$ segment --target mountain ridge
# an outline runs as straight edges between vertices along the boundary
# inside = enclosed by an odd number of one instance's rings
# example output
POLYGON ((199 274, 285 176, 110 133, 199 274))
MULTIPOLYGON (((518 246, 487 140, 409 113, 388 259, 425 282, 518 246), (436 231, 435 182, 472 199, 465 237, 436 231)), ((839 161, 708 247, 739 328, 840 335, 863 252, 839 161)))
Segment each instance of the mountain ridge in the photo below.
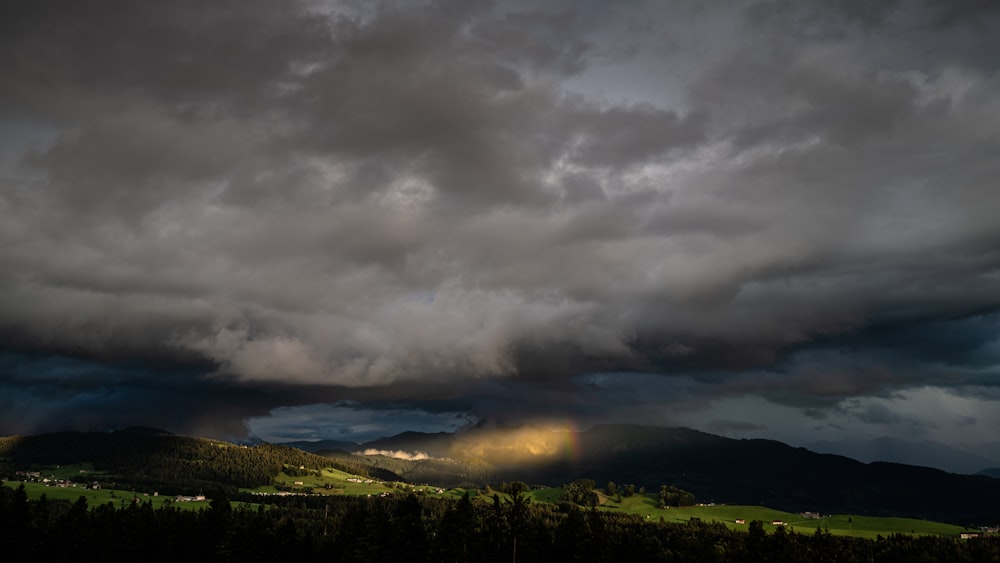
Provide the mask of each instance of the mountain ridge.
POLYGON ((285 445, 268 444, 245 446, 198 438, 130 433, 65 433, 0 439, 0 457, 15 465, 89 462, 118 470, 132 483, 154 482, 220 484, 237 487, 253 487, 271 483, 278 473, 332 467, 343 468, 351 473, 439 485, 480 486, 518 480, 534 485, 560 486, 584 478, 602 485, 610 481, 655 490, 661 485, 673 485, 694 493, 703 502, 769 506, 792 512, 810 511, 880 516, 909 516, 953 522, 1000 521, 1000 480, 984 475, 958 475, 931 468, 881 462, 865 463, 834 454, 821 454, 773 440, 728 438, 687 428, 604 425, 581 431, 539 428, 469 429, 451 434, 408 432, 358 445, 358 450, 374 449, 391 455, 357 455, 344 451, 322 451, 322 457, 285 445), (440 454, 428 459, 395 453, 422 448, 440 454))
POLYGON ((976 474, 984 469, 1000 465, 1000 461, 991 456, 975 454, 961 448, 929 440, 914 442, 888 437, 879 437, 868 440, 852 441, 819 441, 803 444, 807 449, 820 453, 831 453, 841 455, 867 463, 879 461, 937 468, 948 472, 962 474, 976 474))
MULTIPOLYGON (((560 485, 580 478, 650 487, 669 483, 693 492, 702 500, 741 504, 766 504, 791 511, 811 510, 876 515, 940 516, 955 521, 985 515, 1000 517, 1000 483, 986 476, 951 474, 940 469, 887 462, 864 463, 841 455, 815 452, 774 440, 729 438, 686 428, 663 428, 628 425, 601 425, 584 431, 550 430, 556 440, 575 445, 547 450, 529 441, 544 434, 528 434, 520 429, 464 430, 448 436, 407 433, 375 441, 381 449, 405 451, 418 444, 432 444, 437 451, 466 452, 486 454, 480 458, 494 466, 493 478, 500 481, 520 480, 534 484, 560 485), (525 436, 529 439, 525 447, 535 446, 545 454, 526 455, 504 444, 525 436), (941 491, 933 496, 920 492, 930 490, 941 491), (480 439, 494 444, 475 446, 480 439)), ((412 461, 413 466, 426 462, 412 461)))

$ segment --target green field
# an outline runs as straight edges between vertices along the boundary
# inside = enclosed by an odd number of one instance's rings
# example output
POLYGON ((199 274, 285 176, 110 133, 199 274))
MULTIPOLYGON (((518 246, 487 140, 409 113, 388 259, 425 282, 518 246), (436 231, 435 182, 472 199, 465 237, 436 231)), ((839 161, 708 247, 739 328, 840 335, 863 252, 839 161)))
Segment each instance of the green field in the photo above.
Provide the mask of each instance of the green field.
MULTIPOLYGON (((274 484, 251 489, 240 489, 244 492, 274 495, 291 493, 366 496, 387 493, 403 494, 411 492, 432 497, 458 499, 465 493, 464 489, 447 490, 433 486, 402 483, 389 483, 351 474, 331 468, 326 468, 321 471, 302 476, 292 476, 282 472, 274 480, 274 484)), ((80 483, 75 486, 59 487, 39 482, 24 482, 29 498, 37 498, 44 494, 49 498, 74 502, 81 496, 86 497, 91 507, 111 502, 119 506, 126 505, 136 497, 142 502, 150 501, 156 508, 169 504, 186 509, 196 509, 209 506, 209 500, 176 502, 173 496, 153 496, 149 491, 137 493, 107 488, 93 490, 80 483)), ((92 476, 94 481, 106 481, 110 477, 109 473, 94 470, 88 463, 59 466, 46 466, 37 469, 41 477, 53 480, 67 480, 83 475, 92 476)), ((17 488, 21 481, 3 481, 6 486, 17 488)), ((478 491, 469 491, 474 497, 478 491)))
POLYGON ((549 488, 535 489, 529 492, 534 502, 551 503, 557 503, 564 494, 564 490, 561 486, 557 488, 549 488))
POLYGON ((446 490, 442 488, 426 485, 416 485, 404 483, 390 483, 351 474, 331 468, 324 468, 321 472, 302 476, 291 476, 281 472, 274 480, 274 484, 252 489, 242 489, 252 493, 277 494, 283 491, 298 493, 365 496, 386 493, 401 493, 412 492, 442 498, 459 498, 465 490, 446 490))
MULTIPOLYGON (((777 520, 785 522, 785 529, 799 533, 812 533, 818 528, 836 535, 872 538, 893 533, 954 536, 966 530, 960 526, 916 519, 849 515, 826 515, 818 519, 808 519, 799 515, 759 506, 743 506, 729 505, 659 508, 656 494, 638 494, 620 500, 598 493, 600 503, 599 510, 639 515, 650 521, 684 523, 695 517, 707 522, 720 522, 733 529, 747 529, 749 522, 756 520, 763 522, 765 531, 772 532, 779 527, 770 522, 777 520)), ((433 486, 383 482, 354 475, 330 468, 303 476, 293 476, 280 472, 272 485, 242 491, 269 494, 294 493, 362 496, 412 492, 432 497, 457 499, 467 492, 472 496, 480 495, 483 491, 459 489, 446 490, 433 486)), ((110 503, 125 507, 135 499, 150 503, 157 508, 167 505, 193 510, 209 507, 209 501, 192 501, 178 502, 172 497, 110 489, 91 490, 82 484, 64 488, 29 482, 24 485, 30 498, 37 498, 44 494, 49 498, 74 502, 83 495, 91 507, 110 503)), ((102 481, 107 475, 86 464, 41 467, 40 474, 49 479, 66 480, 83 475, 93 476, 94 481, 102 481)), ((533 503, 558 503, 564 492, 562 488, 539 488, 528 491, 533 503)), ((16 488, 21 481, 4 481, 4 485, 16 488)), ((509 500, 509 495, 498 493, 502 499, 509 500)), ((494 491, 487 489, 486 494, 491 497, 494 491)))
POLYGON ((658 508, 656 495, 646 494, 623 498, 621 504, 602 494, 600 509, 640 515, 652 520, 668 522, 686 522, 692 518, 698 518, 707 522, 721 522, 734 529, 746 529, 750 521, 757 520, 763 522, 765 531, 772 532, 777 528, 771 521, 779 520, 786 523, 785 529, 799 533, 813 533, 818 527, 835 535, 873 538, 879 535, 888 535, 894 533, 954 536, 967 530, 961 526, 908 518, 858 516, 854 515, 826 515, 819 519, 807 519, 797 514, 775 510, 760 506, 723 505, 658 508), (737 519, 743 519, 747 524, 736 524, 737 519))
MULTIPOLYGON (((826 515, 818 519, 808 519, 794 513, 785 512, 760 506, 724 505, 659 508, 657 494, 648 494, 622 498, 620 502, 599 492, 600 505, 597 510, 619 512, 642 516, 650 521, 676 523, 684 523, 695 517, 706 522, 720 522, 733 529, 746 530, 752 520, 762 521, 764 530, 772 534, 778 526, 771 523, 776 520, 785 522, 785 530, 803 534, 811 534, 818 528, 836 535, 873 538, 896 533, 922 535, 955 536, 964 531, 972 531, 957 525, 907 518, 858 516, 854 515, 826 515), (745 524, 737 524, 736 520, 744 520, 745 524)), ((563 488, 536 488, 528 492, 534 503, 557 503, 563 495, 563 488)), ((500 498, 507 500, 508 496, 500 492, 500 498)))
POLYGON ((281 472, 274 480, 274 485, 265 486, 252 489, 243 489, 249 492, 276 494, 282 490, 301 493, 362 495, 377 494, 395 489, 376 480, 370 483, 365 483, 370 479, 353 475, 331 468, 325 468, 318 474, 311 474, 303 476, 290 476, 281 472))
MULTIPOLYGON (((128 491, 109 489, 92 490, 82 486, 61 488, 41 483, 27 482, 23 485, 29 498, 36 499, 44 495, 49 499, 75 502, 82 496, 86 498, 90 507, 111 503, 119 507, 129 505, 135 497, 141 502, 151 502, 154 508, 159 508, 167 504, 183 509, 195 510, 209 507, 209 501, 175 502, 174 497, 166 496, 156 496, 146 493, 135 493, 128 491)), ((3 485, 16 489, 23 483, 19 481, 3 481, 3 485)))

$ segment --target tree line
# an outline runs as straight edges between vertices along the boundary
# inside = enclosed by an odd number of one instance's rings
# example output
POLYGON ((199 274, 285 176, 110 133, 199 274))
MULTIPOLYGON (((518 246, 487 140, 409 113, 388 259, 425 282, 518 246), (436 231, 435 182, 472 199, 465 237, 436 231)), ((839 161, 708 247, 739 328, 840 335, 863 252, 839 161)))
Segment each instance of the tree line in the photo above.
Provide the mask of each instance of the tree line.
POLYGON ((456 501, 399 494, 383 498, 343 496, 294 500, 275 506, 232 505, 222 489, 216 492, 208 509, 189 511, 137 502, 124 508, 111 504, 89 507, 84 497, 73 503, 42 498, 29 500, 23 488, 0 487, 0 535, 5 561, 98 562, 130 559, 155 562, 187 557, 207 561, 248 562, 286 560, 337 561, 464 561, 599 561, 628 560, 662 562, 880 562, 925 561, 972 562, 1000 560, 1000 538, 988 537, 971 540, 895 535, 873 539, 838 537, 820 530, 805 535, 780 529, 769 535, 758 521, 746 531, 731 530, 721 524, 693 520, 685 524, 651 522, 637 516, 562 505, 534 504, 518 484, 508 500, 497 495, 456 501))

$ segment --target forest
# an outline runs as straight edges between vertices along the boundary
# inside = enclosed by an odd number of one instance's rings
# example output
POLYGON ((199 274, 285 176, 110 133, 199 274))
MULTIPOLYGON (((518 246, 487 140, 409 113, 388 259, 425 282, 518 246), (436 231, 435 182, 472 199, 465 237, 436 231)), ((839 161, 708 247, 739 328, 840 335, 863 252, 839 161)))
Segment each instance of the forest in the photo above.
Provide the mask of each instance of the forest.
POLYGON ((778 562, 906 562, 923 561, 972 562, 1000 560, 1000 537, 985 537, 963 540, 951 537, 896 535, 871 539, 840 537, 820 529, 805 534, 783 529, 767 534, 760 522, 751 522, 747 531, 731 530, 722 525, 694 520, 684 524, 654 522, 635 516, 584 509, 570 503, 534 504, 521 489, 508 497, 463 498, 455 501, 405 494, 382 497, 333 497, 289 498, 270 506, 231 502, 222 488, 217 490, 208 509, 187 512, 174 507, 156 508, 138 499, 124 506, 108 504, 90 507, 83 498, 73 503, 42 498, 29 500, 23 488, 0 487, 0 541, 4 545, 5 561, 94 562, 127 560, 174 561, 179 557, 194 557, 199 560, 241 562, 288 560, 333 561, 485 561, 533 561, 778 562))
POLYGON ((179 494, 201 489, 210 491, 221 486, 231 492, 239 488, 252 488, 270 484, 278 473, 284 470, 289 475, 325 467, 332 467, 361 475, 370 475, 382 478, 395 478, 394 474, 343 461, 331 460, 287 446, 264 444, 248 447, 230 443, 190 437, 167 435, 151 436, 133 432, 87 433, 64 432, 37 436, 0 438, 0 473, 36 465, 68 464, 85 460, 93 463, 95 468, 109 470, 115 474, 114 481, 119 487, 156 488, 166 494, 179 494))

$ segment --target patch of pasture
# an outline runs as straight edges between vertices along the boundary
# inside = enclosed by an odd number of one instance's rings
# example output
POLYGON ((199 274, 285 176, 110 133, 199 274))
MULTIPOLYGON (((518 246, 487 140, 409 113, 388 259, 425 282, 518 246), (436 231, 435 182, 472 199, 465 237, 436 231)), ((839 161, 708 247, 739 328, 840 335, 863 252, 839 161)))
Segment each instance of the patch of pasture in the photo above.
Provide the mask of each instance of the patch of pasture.
POLYGON ((556 487, 554 488, 548 488, 534 489, 529 492, 529 496, 532 498, 533 502, 552 503, 558 503, 565 493, 564 488, 560 487, 556 487))
MULTIPOLYGON (((24 482, 25 491, 29 499, 37 499, 44 495, 51 500, 60 500, 74 503, 82 496, 87 499, 87 503, 90 508, 110 503, 118 507, 128 506, 137 501, 141 503, 150 502, 154 508, 159 508, 165 505, 185 509, 195 510, 199 508, 206 508, 210 505, 208 500, 203 501, 177 502, 174 497, 161 495, 153 496, 153 494, 103 488, 95 490, 87 488, 83 485, 64 487, 50 486, 44 483, 24 482)), ((23 483, 19 481, 4 481, 3 485, 16 489, 23 483)))
POLYGON ((720 522, 733 529, 748 529, 749 523, 755 520, 761 521, 766 532, 772 533, 780 526, 771 523, 780 520, 786 530, 801 533, 812 533, 818 528, 836 535, 874 538, 879 535, 885 536, 895 533, 918 535, 937 535, 954 536, 965 530, 962 526, 909 518, 841 515, 827 515, 817 519, 804 517, 798 514, 780 511, 761 506, 731 505, 696 506, 659 508, 656 495, 646 494, 623 498, 621 502, 615 502, 608 496, 599 509, 640 515, 651 521, 660 521, 678 523, 697 518, 707 522, 720 522), (736 522, 742 520, 742 525, 736 522))

